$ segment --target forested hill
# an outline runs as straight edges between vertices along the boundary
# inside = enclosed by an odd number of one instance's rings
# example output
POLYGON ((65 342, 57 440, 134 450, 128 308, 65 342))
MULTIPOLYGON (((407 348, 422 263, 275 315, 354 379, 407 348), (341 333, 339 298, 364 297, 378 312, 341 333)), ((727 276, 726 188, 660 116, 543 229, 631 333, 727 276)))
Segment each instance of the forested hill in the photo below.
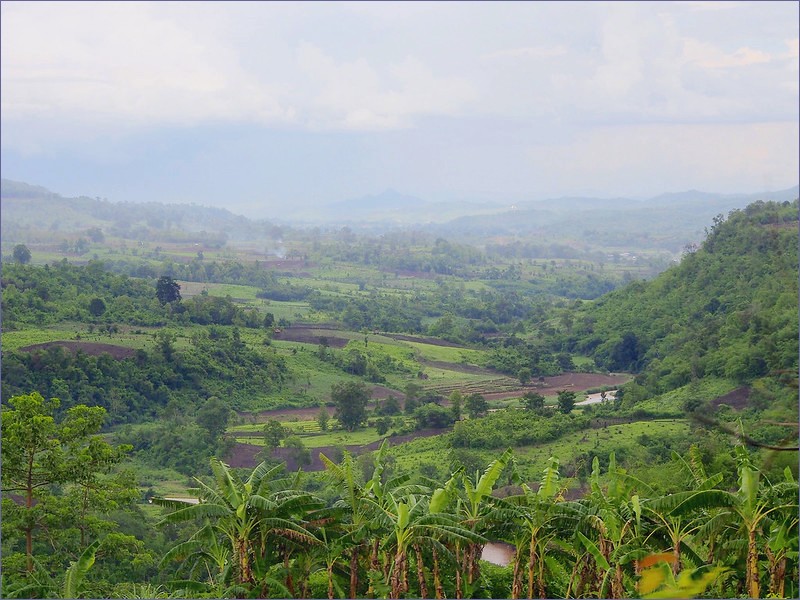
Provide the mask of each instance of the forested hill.
POLYGON ((42 232, 83 232, 88 227, 99 227, 106 233, 128 239, 149 240, 200 241, 222 245, 229 239, 248 239, 270 237, 274 234, 274 226, 267 222, 255 222, 224 209, 190 204, 164 204, 156 202, 112 202, 106 199, 87 197, 67 198, 44 188, 2 178, 0 185, 0 195, 3 210, 2 233, 16 240, 26 241, 41 236, 42 232))
POLYGON ((588 303, 576 314, 571 339, 572 350, 593 356, 598 364, 610 370, 630 370, 642 373, 637 379, 652 393, 660 393, 686 384, 696 378, 707 376, 723 377, 744 382, 786 370, 798 372, 798 204, 796 200, 790 203, 759 202, 716 219, 701 247, 685 255, 680 263, 649 282, 636 282, 606 295, 594 303, 588 303))

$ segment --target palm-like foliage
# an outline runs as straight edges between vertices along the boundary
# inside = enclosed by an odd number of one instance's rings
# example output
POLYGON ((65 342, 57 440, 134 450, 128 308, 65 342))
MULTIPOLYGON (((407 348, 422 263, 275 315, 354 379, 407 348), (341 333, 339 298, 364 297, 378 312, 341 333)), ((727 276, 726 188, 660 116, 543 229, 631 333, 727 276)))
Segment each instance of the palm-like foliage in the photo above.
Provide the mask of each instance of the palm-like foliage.
POLYGON ((706 519, 698 531, 700 538, 725 531, 738 539, 738 534, 742 534, 746 541, 745 576, 745 591, 751 597, 760 598, 761 588, 759 566, 759 541, 767 538, 766 534, 774 525, 786 523, 790 527, 797 513, 798 503, 797 499, 798 485, 787 472, 786 481, 773 486, 761 481, 760 473, 752 464, 744 448, 736 447, 739 466, 739 489, 735 492, 713 489, 709 489, 676 495, 670 514, 680 516, 716 508, 716 514, 706 519))
MULTIPOLYGON (((676 495, 670 494, 665 496, 649 499, 642 504, 646 515, 654 522, 654 528, 648 536, 648 542, 652 537, 663 536, 670 545, 672 557, 671 566, 673 575, 677 575, 681 568, 681 559, 682 553, 689 556, 695 567, 699 566, 702 562, 691 542, 694 534, 701 525, 701 521, 688 515, 671 514, 671 509, 676 506, 676 495)), ((688 460, 673 451, 672 456, 674 462, 681 466, 687 477, 688 483, 693 489, 686 492, 685 498, 696 492, 714 489, 724 479, 722 474, 707 476, 696 446, 691 446, 688 455, 688 460)))
MULTIPOLYGON (((317 539, 296 519, 306 511, 321 506, 308 493, 279 486, 277 490, 270 487, 270 480, 283 469, 283 465, 271 466, 263 462, 254 469, 246 481, 242 481, 227 465, 212 457, 211 464, 215 486, 211 486, 196 478, 200 503, 154 498, 153 502, 176 510, 165 517, 163 522, 181 522, 200 520, 210 523, 212 532, 224 536, 228 543, 232 562, 234 584, 248 588, 255 584, 254 565, 259 564, 259 575, 266 576, 264 558, 276 552, 275 539, 313 543, 317 539)), ((212 545, 206 551, 210 557, 216 556, 219 567, 221 555, 212 545)), ((189 541, 195 544, 208 540, 198 536, 189 541)), ((175 557, 183 556, 183 550, 190 550, 188 546, 179 551, 175 550, 175 557)))
POLYGON ((580 525, 576 533, 578 543, 586 550, 581 559, 576 563, 573 580, 577 579, 577 592, 587 587, 597 593, 600 597, 619 598, 623 596, 625 588, 625 567, 647 554, 644 545, 644 528, 640 498, 635 492, 637 488, 649 488, 645 484, 626 474, 616 466, 615 456, 610 454, 606 488, 601 487, 599 460, 595 457, 590 481, 591 491, 587 497, 573 505, 580 516, 580 525))
MULTIPOLYGON (((482 535, 488 532, 495 518, 499 517, 497 506, 491 499, 492 492, 501 474, 513 457, 511 449, 507 449, 499 458, 492 461, 482 475, 476 472, 474 480, 462 472, 460 474, 461 487, 459 491, 455 512, 464 528, 474 534, 482 535)), ((456 598, 462 598, 464 579, 467 586, 473 586, 479 577, 478 563, 482 549, 482 543, 456 541, 455 546, 455 554, 458 565, 456 573, 456 598)))
POLYGON ((527 484, 522 484, 522 494, 506 498, 506 502, 515 507, 512 520, 514 528, 511 540, 516 548, 513 570, 512 598, 520 598, 522 591, 522 560, 525 555, 523 549, 527 548, 527 563, 528 599, 532 598, 536 588, 541 599, 546 597, 544 576, 545 570, 545 551, 548 541, 556 535, 556 531, 550 527, 555 513, 557 498, 562 491, 559 484, 558 460, 552 457, 544 471, 538 490, 534 493, 527 484))
MULTIPOLYGON (((409 481, 409 476, 405 475, 383 482, 387 444, 384 441, 374 458, 374 467, 371 479, 362 485, 357 474, 355 463, 350 454, 345 454, 341 464, 336 464, 323 454, 319 456, 343 497, 334 505, 343 509, 349 517, 344 525, 350 546, 350 598, 357 598, 360 579, 359 574, 362 555, 366 548, 370 550, 369 563, 369 571, 377 571, 379 567, 378 556, 381 539, 388 533, 388 529, 381 528, 375 518, 376 510, 380 510, 388 496, 393 492, 401 489, 409 481)), ((368 594, 372 593, 371 585, 368 594)))
POLYGON ((84 550, 77 560, 72 563, 66 573, 62 594, 62 598, 79 598, 81 585, 90 568, 94 565, 97 551, 100 545, 100 540, 96 540, 84 550))
POLYGON ((383 526, 389 529, 389 534, 383 541, 383 548, 391 551, 392 556, 389 574, 389 581, 391 597, 398 598, 405 596, 409 590, 408 574, 409 568, 409 550, 414 549, 418 576, 420 597, 427 597, 427 587, 423 565, 423 549, 431 548, 440 552, 445 548, 443 542, 482 544, 486 539, 461 525, 456 515, 444 511, 448 499, 443 494, 437 494, 430 499, 425 495, 394 493, 388 493, 380 504, 375 500, 367 500, 373 505, 376 517, 383 526))

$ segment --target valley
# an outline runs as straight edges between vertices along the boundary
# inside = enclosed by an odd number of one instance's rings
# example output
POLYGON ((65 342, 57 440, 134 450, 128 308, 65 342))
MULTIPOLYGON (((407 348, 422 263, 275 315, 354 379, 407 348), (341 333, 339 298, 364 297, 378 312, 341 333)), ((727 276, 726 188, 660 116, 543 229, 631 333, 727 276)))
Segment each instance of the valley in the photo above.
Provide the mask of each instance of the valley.
MULTIPOLYGON (((667 256, 643 237, 618 247, 587 246, 579 233, 550 247, 496 219, 491 226, 507 228, 467 242, 460 234, 467 223, 381 231, 352 226, 304 229, 175 207, 145 206, 125 224, 112 203, 84 202, 92 217, 47 196, 58 227, 28 220, 3 198, 2 357, 3 465, 30 465, 47 485, 27 488, 17 466, 4 476, 3 533, 4 580, 20 595, 34 572, 56 576, 82 553, 93 551, 86 537, 103 541, 93 591, 111 595, 127 593, 132 582, 148 582, 165 593, 189 593, 177 577, 195 577, 193 593, 228 596, 249 585, 262 596, 280 596, 297 577, 310 585, 297 597, 344 596, 351 580, 358 596, 378 596, 370 586, 397 586, 398 516, 408 510, 420 540, 407 559, 419 573, 410 596, 435 583, 434 557, 464 578, 446 583, 443 595, 519 596, 521 587, 543 586, 553 597, 633 594, 642 580, 633 563, 677 548, 660 527, 675 516, 707 529, 710 513, 670 504, 669 497, 738 502, 745 490, 786 520, 770 520, 760 539, 781 534, 785 574, 796 574, 797 521, 791 519, 797 475, 797 202, 758 202, 713 220, 700 247, 667 256), (224 512, 247 505, 246 518, 260 519, 272 509, 287 527, 263 531, 275 550, 247 551, 236 570, 220 530, 196 529, 188 516, 207 509, 183 505, 198 498, 224 512), (477 560, 488 539, 516 550, 502 566, 477 560), (24 433, 36 423, 48 424, 27 463, 24 433), (615 541, 590 525, 601 512, 619 526, 615 541), (112 552, 136 556, 135 569, 123 574, 112 552), (258 479, 259 500, 236 501, 258 479), (58 537, 44 535, 58 518, 69 524, 58 537), (542 573, 527 581, 529 560, 539 561, 542 573), (241 569, 256 569, 260 583, 248 582, 241 569), (600 545, 614 543, 617 553, 599 554, 600 545), (209 562, 212 540, 221 563, 209 562), (421 532, 441 526, 432 542, 421 532), (612 590, 605 572, 620 575, 612 590), (635 560, 623 552, 635 546, 635 560)), ((703 537, 686 534, 679 566, 688 573, 730 572, 705 584, 714 593, 740 593, 753 579, 745 573, 740 529, 722 529, 724 553, 714 558, 703 537)), ((773 547, 760 542, 762 591, 779 594, 778 579, 768 573, 773 547)), ((782 593, 796 593, 784 574, 782 593)))

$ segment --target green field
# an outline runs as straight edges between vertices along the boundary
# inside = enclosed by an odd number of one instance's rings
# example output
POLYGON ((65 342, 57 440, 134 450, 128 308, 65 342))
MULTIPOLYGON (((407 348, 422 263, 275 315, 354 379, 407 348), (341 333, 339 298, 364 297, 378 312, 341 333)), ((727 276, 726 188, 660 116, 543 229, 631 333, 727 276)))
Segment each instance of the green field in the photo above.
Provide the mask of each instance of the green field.
POLYGON ((139 349, 150 348, 153 344, 152 334, 155 328, 138 327, 134 328, 121 327, 119 332, 113 334, 101 333, 96 330, 90 333, 88 327, 83 324, 76 324, 62 323, 55 327, 36 329, 27 329, 16 331, 3 331, 2 336, 2 346, 4 350, 16 350, 27 346, 57 341, 71 341, 109 344, 139 349))
POLYGON ((420 357, 426 360, 449 362, 459 364, 465 364, 480 365, 483 357, 486 353, 482 351, 463 348, 436 345, 419 342, 406 341, 405 343, 412 347, 418 352, 420 357))

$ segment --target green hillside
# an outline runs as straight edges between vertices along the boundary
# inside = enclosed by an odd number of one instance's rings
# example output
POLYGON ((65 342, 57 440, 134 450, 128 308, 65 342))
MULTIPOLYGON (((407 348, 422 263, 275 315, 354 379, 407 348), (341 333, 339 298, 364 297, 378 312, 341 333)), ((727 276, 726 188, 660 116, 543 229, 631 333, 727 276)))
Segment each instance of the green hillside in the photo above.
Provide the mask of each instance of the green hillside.
POLYGON ((765 375, 797 370, 798 352, 798 203, 759 203, 730 213, 727 219, 718 217, 701 247, 686 254, 681 262, 650 282, 636 282, 585 305, 576 314, 570 343, 571 351, 592 356, 598 365, 612 371, 632 370, 640 373, 637 381, 653 393, 664 392, 705 376, 727 378, 746 383, 765 375))

